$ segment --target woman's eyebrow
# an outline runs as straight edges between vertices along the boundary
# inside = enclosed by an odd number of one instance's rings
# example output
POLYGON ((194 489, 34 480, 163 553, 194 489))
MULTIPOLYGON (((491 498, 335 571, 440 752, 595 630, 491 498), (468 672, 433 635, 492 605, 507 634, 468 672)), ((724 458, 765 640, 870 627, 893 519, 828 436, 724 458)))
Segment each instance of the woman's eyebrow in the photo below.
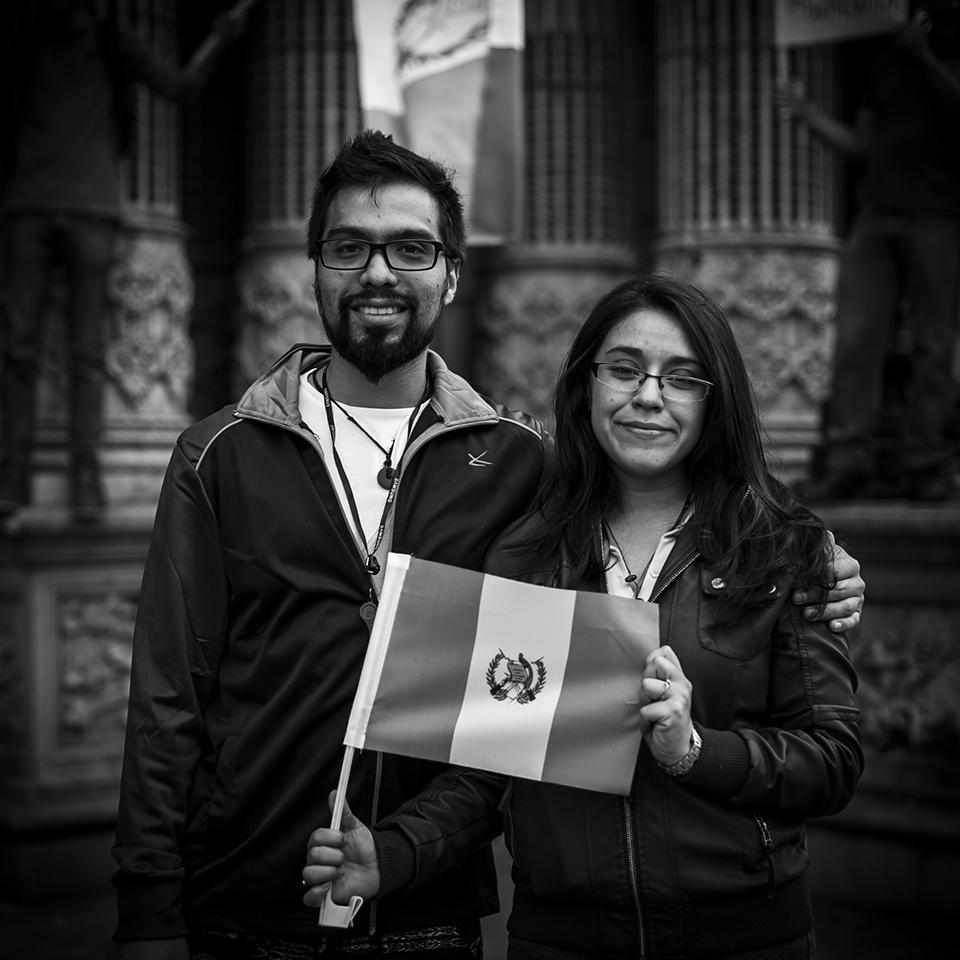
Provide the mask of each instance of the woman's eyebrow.
MULTIPOLYGON (((606 357, 613 353, 624 353, 628 355, 630 359, 642 359, 646 356, 642 349, 626 345, 614 345, 604 352, 604 356, 606 357)), ((665 359, 665 364, 683 364, 694 365, 702 367, 703 365, 699 360, 691 356, 675 355, 665 359)))

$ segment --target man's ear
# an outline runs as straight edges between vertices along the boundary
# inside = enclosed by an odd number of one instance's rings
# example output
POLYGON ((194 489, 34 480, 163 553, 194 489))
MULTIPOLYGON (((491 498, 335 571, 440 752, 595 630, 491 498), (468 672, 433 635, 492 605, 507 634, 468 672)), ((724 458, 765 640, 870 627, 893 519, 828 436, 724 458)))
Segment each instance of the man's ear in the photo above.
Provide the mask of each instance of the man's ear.
POLYGON ((461 264, 459 260, 448 262, 447 275, 447 289, 444 295, 444 306, 449 305, 454 300, 458 286, 459 273, 461 264))

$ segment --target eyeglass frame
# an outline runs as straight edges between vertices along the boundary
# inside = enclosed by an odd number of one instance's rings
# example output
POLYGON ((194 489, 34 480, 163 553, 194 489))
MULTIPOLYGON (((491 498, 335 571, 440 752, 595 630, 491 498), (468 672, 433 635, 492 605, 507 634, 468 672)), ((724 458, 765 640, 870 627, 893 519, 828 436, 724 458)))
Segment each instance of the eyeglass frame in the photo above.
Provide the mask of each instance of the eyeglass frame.
POLYGON ((392 271, 407 272, 422 272, 432 269, 436 266, 440 255, 449 256, 442 241, 419 237, 399 238, 378 243, 361 238, 349 237, 330 237, 318 241, 316 248, 317 260, 324 268, 341 272, 366 269, 376 252, 380 251, 388 268, 392 271), (428 245, 432 247, 435 255, 431 265, 415 268, 395 266, 391 261, 387 248, 392 245, 411 241, 428 245), (325 244, 345 241, 346 240, 361 244, 365 244, 368 248, 367 258, 361 265, 348 267, 340 266, 333 266, 325 262, 323 255, 323 248, 325 244))
MULTIPOLYGON (((679 374, 665 374, 657 375, 649 373, 634 367, 638 376, 636 386, 628 391, 634 395, 641 389, 648 379, 656 379, 661 397, 679 402, 699 403, 708 399, 712 390, 716 385, 715 383, 687 375, 679 374), (665 396, 663 390, 663 383, 664 379, 669 380, 679 379, 693 382, 705 386, 704 395, 699 398, 688 398, 673 396, 665 396)), ((623 361, 595 361, 590 364, 592 376, 600 383, 615 390, 621 390, 619 386, 600 379, 597 373, 597 368, 604 366, 633 366, 623 361)), ((625 394, 628 389, 622 389, 625 394)))

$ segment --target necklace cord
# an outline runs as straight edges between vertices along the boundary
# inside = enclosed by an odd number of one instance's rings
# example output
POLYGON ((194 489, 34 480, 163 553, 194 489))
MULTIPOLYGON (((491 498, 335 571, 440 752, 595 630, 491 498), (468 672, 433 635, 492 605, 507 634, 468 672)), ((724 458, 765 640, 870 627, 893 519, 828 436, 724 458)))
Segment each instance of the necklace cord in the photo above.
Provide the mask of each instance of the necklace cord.
MULTIPOLYGON (((323 397, 326 416, 331 437, 334 460, 366 558, 364 564, 364 570, 373 577, 380 572, 380 564, 375 555, 382 542, 386 527, 387 519, 395 498, 400 479, 400 469, 392 471, 393 476, 387 478, 391 481, 380 520, 377 535, 372 549, 368 549, 366 536, 362 524, 354 493, 345 469, 336 447, 336 430, 333 417, 332 406, 335 402, 348 418, 356 423, 331 395, 324 371, 320 388, 323 397)), ((430 394, 430 383, 428 378, 423 395, 413 410, 407 425, 408 437, 423 404, 430 394)), ((381 450, 385 449, 357 423, 357 425, 381 450)), ((313 379, 316 387, 316 374, 314 370, 313 379)))
MULTIPOLYGON (((606 534, 615 546, 620 555, 624 567, 627 571, 627 576, 623 579, 630 587, 634 596, 638 600, 642 584, 656 551, 649 557, 640 576, 631 571, 625 551, 621 547, 608 519, 604 516, 601 520, 601 534, 606 534)), ((675 520, 668 530, 674 530, 679 525, 690 505, 692 493, 688 494, 675 520)))

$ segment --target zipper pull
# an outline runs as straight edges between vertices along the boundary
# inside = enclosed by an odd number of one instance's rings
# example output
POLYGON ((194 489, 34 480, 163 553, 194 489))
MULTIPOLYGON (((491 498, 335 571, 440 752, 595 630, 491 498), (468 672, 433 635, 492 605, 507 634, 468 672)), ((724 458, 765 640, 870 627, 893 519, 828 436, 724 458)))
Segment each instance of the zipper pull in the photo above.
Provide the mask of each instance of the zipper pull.
POLYGON ((770 832, 767 823, 758 815, 754 815, 761 837, 764 855, 768 863, 768 876, 767 895, 769 899, 773 899, 776 895, 775 872, 775 866, 773 854, 774 846, 770 832))

